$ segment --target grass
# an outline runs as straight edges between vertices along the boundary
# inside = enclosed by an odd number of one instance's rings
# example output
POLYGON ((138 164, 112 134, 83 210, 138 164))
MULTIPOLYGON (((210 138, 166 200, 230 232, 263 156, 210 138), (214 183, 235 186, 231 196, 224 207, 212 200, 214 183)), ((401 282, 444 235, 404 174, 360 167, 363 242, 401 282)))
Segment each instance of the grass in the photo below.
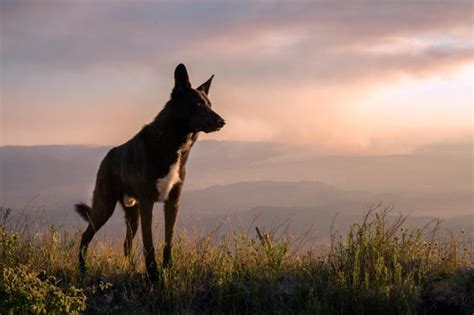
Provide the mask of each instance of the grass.
MULTIPOLYGON (((388 211, 374 207, 344 235, 333 233, 329 244, 304 244, 287 234, 276 237, 275 231, 266 232, 262 227, 254 237, 244 231, 237 231, 218 238, 213 235, 199 236, 182 233, 177 237, 173 250, 173 268, 160 271, 160 281, 152 284, 146 279, 141 252, 136 252, 130 260, 123 257, 121 245, 98 243, 90 249, 88 257, 88 274, 82 279, 77 272, 77 259, 79 231, 60 230, 53 227, 42 233, 29 233, 24 229, 8 224, 8 211, 3 210, 4 221, 0 226, 0 313, 124 313, 246 313, 359 314, 385 313, 390 314, 447 314, 472 314, 474 310, 474 266, 472 252, 462 232, 447 238, 440 235, 436 224, 415 230, 405 229, 406 216, 401 216, 394 220, 387 217, 388 211)), ((163 244, 159 242, 156 253, 161 253, 163 244)), ((158 264, 162 255, 157 255, 158 264)))

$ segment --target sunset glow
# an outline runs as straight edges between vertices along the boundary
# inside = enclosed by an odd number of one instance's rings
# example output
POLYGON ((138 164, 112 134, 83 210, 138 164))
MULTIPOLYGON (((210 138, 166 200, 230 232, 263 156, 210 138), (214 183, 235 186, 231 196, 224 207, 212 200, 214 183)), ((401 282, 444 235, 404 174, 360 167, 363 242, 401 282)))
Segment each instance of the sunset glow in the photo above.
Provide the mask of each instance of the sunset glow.
POLYGON ((308 147, 321 152, 346 152, 362 154, 403 152, 419 145, 445 141, 472 141, 473 131, 472 123, 473 55, 471 9, 469 2, 408 2, 367 5, 357 2, 300 2, 296 4, 271 2, 200 3, 181 1, 176 3, 91 1, 70 3, 1 1, 1 145, 65 144, 99 144, 114 145, 124 142, 157 114, 167 100, 173 83, 172 72, 178 62, 187 64, 193 85, 199 85, 212 74, 216 75, 210 95, 213 104, 226 119, 227 125, 221 133, 205 135, 204 139, 266 141, 308 147))

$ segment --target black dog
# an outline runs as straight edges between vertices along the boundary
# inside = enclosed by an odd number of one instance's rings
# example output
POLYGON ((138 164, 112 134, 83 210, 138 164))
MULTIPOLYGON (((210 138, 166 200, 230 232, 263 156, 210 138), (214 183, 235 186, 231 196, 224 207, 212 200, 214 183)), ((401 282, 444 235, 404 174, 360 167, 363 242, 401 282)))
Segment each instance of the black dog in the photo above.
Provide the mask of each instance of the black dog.
POLYGON ((116 203, 120 202, 125 211, 127 230, 124 245, 125 255, 129 256, 133 239, 137 231, 139 216, 141 221, 144 252, 147 272, 150 277, 156 278, 157 270, 152 235, 152 212, 153 204, 158 201, 164 201, 165 225, 165 244, 163 252, 163 266, 168 267, 171 262, 172 238, 179 205, 179 199, 185 176, 185 165, 192 146, 198 137, 198 133, 202 131, 207 133, 220 130, 225 124, 224 120, 211 109, 211 104, 207 96, 213 76, 207 81, 196 89, 191 88, 187 71, 182 63, 175 68, 175 85, 170 99, 156 118, 129 141, 110 150, 102 161, 98 171, 91 207, 83 203, 75 205, 75 209, 89 224, 81 239, 79 258, 80 271, 85 272, 85 257, 88 245, 97 231, 103 226, 113 213, 116 203))

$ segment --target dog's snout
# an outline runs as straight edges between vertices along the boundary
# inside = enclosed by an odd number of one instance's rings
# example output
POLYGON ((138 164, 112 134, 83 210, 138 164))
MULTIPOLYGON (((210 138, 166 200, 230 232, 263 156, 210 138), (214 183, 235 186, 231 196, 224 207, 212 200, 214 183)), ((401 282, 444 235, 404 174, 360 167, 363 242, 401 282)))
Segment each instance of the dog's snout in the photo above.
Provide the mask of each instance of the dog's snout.
POLYGON ((219 131, 226 123, 224 119, 218 114, 210 109, 208 109, 206 117, 202 119, 202 125, 201 130, 205 131, 206 133, 210 132, 219 131))
POLYGON ((220 127, 224 126, 225 125, 225 121, 220 115, 215 112, 213 112, 213 117, 214 123, 220 127))
POLYGON ((219 117, 217 121, 217 122, 220 126, 224 126, 225 124, 225 120, 223 118, 219 117))

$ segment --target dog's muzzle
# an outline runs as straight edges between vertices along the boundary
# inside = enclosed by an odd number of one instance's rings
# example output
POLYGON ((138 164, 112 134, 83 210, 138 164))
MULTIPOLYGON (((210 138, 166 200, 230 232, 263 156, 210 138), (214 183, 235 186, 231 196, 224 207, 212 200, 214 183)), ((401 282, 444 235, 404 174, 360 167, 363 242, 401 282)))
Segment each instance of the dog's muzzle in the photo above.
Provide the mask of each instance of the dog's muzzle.
POLYGON ((225 124, 225 120, 223 118, 219 117, 217 121, 217 129, 214 131, 218 131, 223 128, 225 124))
POLYGON ((211 124, 203 128, 203 131, 207 133, 218 131, 224 127, 225 123, 224 119, 223 119, 220 117, 211 124))

